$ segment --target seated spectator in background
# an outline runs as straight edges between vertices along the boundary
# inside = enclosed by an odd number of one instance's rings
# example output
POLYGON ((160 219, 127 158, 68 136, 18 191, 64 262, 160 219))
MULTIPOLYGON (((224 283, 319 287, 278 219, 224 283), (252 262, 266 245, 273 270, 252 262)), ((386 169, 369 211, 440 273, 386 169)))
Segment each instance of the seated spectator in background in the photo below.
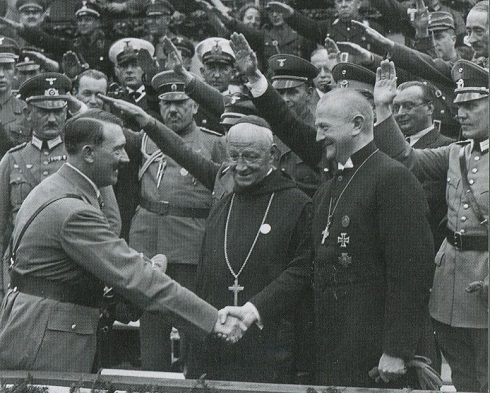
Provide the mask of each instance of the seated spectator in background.
POLYGON ((329 56, 329 52, 324 48, 318 48, 313 51, 310 58, 310 61, 319 71, 318 75, 313 80, 314 89, 310 98, 309 107, 312 113, 316 113, 316 106, 320 98, 334 87, 335 83, 332 77, 332 68, 337 63, 336 59, 329 56))
POLYGON ((314 20, 307 17, 295 10, 290 6, 277 1, 271 1, 268 6, 272 11, 281 13, 284 17, 286 23, 306 38, 321 46, 327 36, 335 41, 344 41, 356 43, 368 49, 370 48, 370 44, 366 39, 364 31, 355 25, 351 24, 351 20, 356 20, 381 32, 383 28, 375 23, 365 20, 359 13, 361 5, 361 0, 335 0, 335 7, 338 13, 338 17, 332 21, 331 19, 320 21, 314 20))

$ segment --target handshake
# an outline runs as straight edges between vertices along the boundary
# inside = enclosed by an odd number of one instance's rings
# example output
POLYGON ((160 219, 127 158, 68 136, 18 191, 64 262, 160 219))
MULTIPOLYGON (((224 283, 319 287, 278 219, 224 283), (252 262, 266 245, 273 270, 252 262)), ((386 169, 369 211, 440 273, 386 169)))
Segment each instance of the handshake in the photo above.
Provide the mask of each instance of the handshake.
POLYGON ((236 306, 228 306, 222 309, 218 313, 218 317, 213 330, 213 334, 222 339, 228 343, 233 344, 240 340, 248 329, 253 323, 258 323, 261 328, 260 317, 256 308, 251 303, 247 302, 246 304, 240 307, 236 306))

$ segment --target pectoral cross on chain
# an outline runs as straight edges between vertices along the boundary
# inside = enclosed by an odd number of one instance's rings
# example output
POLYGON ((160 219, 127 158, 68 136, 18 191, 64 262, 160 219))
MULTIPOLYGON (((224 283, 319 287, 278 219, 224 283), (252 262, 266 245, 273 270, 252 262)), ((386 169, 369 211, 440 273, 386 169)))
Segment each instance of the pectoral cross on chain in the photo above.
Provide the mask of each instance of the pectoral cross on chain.
POLYGON ((229 290, 233 292, 234 292, 234 306, 238 306, 238 292, 245 290, 243 286, 239 286, 238 282, 238 278, 235 278, 234 283, 234 285, 228 287, 229 290))

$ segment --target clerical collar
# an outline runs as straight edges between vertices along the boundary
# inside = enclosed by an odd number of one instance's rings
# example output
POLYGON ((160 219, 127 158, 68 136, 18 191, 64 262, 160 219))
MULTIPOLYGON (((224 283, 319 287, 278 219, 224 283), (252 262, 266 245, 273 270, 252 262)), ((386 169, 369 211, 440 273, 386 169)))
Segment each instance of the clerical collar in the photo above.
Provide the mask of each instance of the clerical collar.
POLYGON ((42 140, 37 137, 33 134, 31 142, 37 149, 41 150, 43 146, 43 142, 46 142, 48 149, 50 150, 62 143, 62 141, 61 136, 58 136, 52 139, 45 141, 42 140))
POLYGON ((70 163, 66 163, 67 167, 68 166, 77 172, 84 178, 85 178, 94 189, 97 199, 101 198, 100 197, 100 191, 94 182, 85 174, 77 168, 71 164, 70 163))
POLYGON ((354 166, 354 165, 351 158, 349 157, 345 164, 343 165, 340 163, 336 164, 338 165, 338 170, 341 171, 345 169, 353 168, 354 166))
POLYGON ((471 151, 475 150, 480 152, 483 154, 487 153, 489 149, 489 139, 487 138, 486 140, 479 142, 473 140, 471 143, 471 151))
POLYGON ((377 147, 374 142, 375 141, 371 141, 360 149, 352 154, 350 158, 351 158, 354 167, 358 166, 363 162, 376 150, 377 150, 377 147))
POLYGON ((432 123, 430 126, 408 137, 408 139, 410 146, 414 146, 414 144, 418 142, 422 137, 434 129, 434 125, 432 123))

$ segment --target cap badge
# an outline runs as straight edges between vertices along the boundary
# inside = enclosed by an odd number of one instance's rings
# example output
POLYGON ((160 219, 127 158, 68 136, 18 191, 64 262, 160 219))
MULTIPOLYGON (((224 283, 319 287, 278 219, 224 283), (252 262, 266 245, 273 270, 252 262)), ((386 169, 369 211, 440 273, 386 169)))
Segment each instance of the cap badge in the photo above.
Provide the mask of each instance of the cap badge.
POLYGON ((462 78, 460 79, 456 82, 458 90, 459 89, 464 88, 464 81, 462 78))
POLYGON ((219 42, 220 41, 216 40, 216 44, 215 45, 212 49, 212 52, 216 54, 220 54, 222 53, 222 49, 220 45, 219 46, 219 42))
POLYGON ((183 38, 181 37, 176 37, 177 44, 178 42, 179 44, 183 42, 183 38))
POLYGON ((283 67, 285 63, 286 59, 287 60, 286 58, 281 58, 283 59, 277 59, 277 61, 280 67, 283 67))
POLYGON ((345 69, 343 70, 342 71, 342 75, 345 76, 347 72, 345 69))
POLYGON ((462 73, 463 72, 463 68, 461 66, 458 70, 458 72, 462 73))
POLYGON ((349 81, 347 80, 341 80, 339 84, 340 88, 348 88, 349 84, 349 81))
POLYGON ((53 88, 50 88, 46 90, 45 91, 44 95, 47 96, 57 96, 59 95, 59 91, 57 89, 53 88))
POLYGON ((177 90, 177 86, 176 84, 172 84, 171 86, 171 90, 172 92, 176 92, 177 90))
POLYGON ((54 83, 57 79, 58 78, 46 78, 46 81, 50 84, 48 85, 53 85, 54 83))
POLYGON ((230 103, 233 105, 238 101, 241 99, 237 96, 232 96, 231 99, 230 103))

